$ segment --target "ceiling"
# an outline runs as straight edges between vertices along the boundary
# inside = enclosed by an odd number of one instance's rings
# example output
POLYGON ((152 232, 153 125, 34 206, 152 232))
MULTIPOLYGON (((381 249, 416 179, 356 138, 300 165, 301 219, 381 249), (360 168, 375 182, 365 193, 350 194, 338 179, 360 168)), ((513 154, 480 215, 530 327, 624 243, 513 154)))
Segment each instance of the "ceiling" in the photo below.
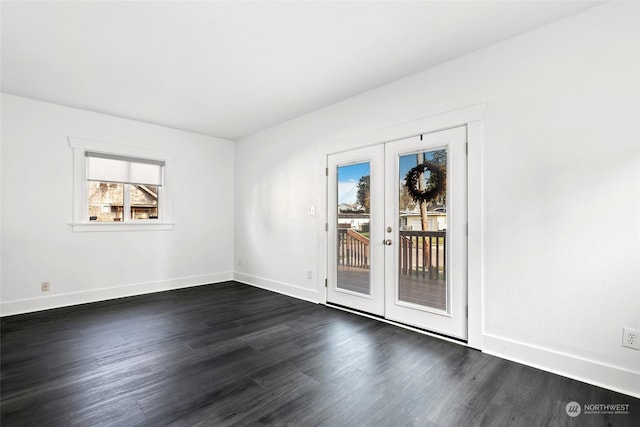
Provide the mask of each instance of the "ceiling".
POLYGON ((1 84, 2 92, 190 131, 235 140, 532 29, 592 7, 598 2, 548 1, 480 1, 466 2, 454 1, 370 2, 366 1, 210 2, 120 2, 73 1, 51 2, 1 1, 1 84))

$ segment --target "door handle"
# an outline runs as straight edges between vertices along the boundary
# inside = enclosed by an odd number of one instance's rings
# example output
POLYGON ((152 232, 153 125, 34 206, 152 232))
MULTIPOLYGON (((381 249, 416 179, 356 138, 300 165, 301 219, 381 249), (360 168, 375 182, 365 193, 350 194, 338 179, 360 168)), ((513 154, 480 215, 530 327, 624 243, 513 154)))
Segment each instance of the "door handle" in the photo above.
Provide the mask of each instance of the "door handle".
POLYGON ((384 244, 388 246, 392 244, 392 240, 391 239, 387 239, 383 241, 384 244))

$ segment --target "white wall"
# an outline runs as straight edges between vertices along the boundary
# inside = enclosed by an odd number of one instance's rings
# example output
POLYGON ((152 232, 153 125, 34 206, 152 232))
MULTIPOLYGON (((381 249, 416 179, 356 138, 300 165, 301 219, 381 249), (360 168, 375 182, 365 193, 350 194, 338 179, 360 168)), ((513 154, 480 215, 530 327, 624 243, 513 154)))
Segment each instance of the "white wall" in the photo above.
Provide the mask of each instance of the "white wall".
POLYGON ((3 315, 225 280, 232 278, 233 216, 233 142, 3 94, 2 99, 2 210, 2 228, 0 307, 3 315), (170 231, 72 232, 72 153, 67 136, 79 137, 99 141, 172 151, 175 155, 172 179, 174 229, 170 231), (45 294, 40 291, 41 281, 50 281, 51 291, 45 294))
POLYGON ((631 394, 640 395, 640 352, 620 346, 622 326, 640 327, 640 45, 640 5, 636 3, 615 3, 601 6, 385 86, 241 140, 236 147, 235 252, 236 279, 315 301, 323 300, 324 250, 322 216, 309 216, 309 206, 322 206, 325 195, 323 161, 333 141, 484 102, 488 103, 482 153, 483 316, 483 350, 631 394), (307 279, 307 271, 313 271, 314 280, 307 279))

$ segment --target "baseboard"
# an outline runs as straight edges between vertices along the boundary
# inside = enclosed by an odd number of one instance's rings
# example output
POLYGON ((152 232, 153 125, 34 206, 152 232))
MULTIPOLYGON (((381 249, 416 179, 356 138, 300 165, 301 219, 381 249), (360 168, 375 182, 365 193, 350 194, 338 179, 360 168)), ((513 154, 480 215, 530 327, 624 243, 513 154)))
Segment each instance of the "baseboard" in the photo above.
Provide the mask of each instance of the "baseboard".
POLYGON ((320 296, 318 291, 283 282, 276 281, 260 277, 238 272, 234 272, 234 280, 246 284, 275 292, 296 298, 316 303, 320 302, 320 296))
POLYGON ((223 272, 202 275, 182 277, 150 282, 123 285, 106 288, 94 289, 77 292, 58 294, 53 294, 42 297, 0 302, 0 316, 6 316, 68 306, 138 295, 220 282, 229 280, 233 280, 233 272, 223 272))
MULTIPOLYGON (((628 370, 598 362, 540 347, 527 344, 488 334, 483 334, 483 352, 505 359, 553 373, 631 396, 640 398, 640 372, 628 370)), ((601 403, 599 402, 584 402, 588 403, 601 403)))

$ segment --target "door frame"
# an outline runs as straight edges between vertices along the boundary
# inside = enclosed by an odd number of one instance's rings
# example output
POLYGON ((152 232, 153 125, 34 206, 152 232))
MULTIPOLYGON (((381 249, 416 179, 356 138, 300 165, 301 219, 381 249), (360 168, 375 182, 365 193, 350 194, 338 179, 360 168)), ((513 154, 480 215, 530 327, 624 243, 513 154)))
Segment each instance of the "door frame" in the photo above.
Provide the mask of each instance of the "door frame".
MULTIPOLYGON (((327 254, 328 248, 328 234, 326 230, 328 222, 328 188, 326 176, 328 155, 373 145, 385 143, 460 126, 467 125, 467 219, 468 223, 467 246, 467 280, 468 328, 467 343, 450 340, 482 351, 483 345, 482 341, 484 317, 483 302, 484 289, 483 254, 484 243, 483 238, 482 197, 483 183, 482 164, 483 124, 488 108, 487 102, 466 107, 349 137, 326 142, 319 145, 317 150, 319 169, 324 171, 320 191, 323 196, 318 217, 318 271, 325 273, 317 281, 319 303, 327 305, 326 283, 330 266, 327 254)), ((446 339, 437 334, 421 331, 426 334, 446 339)))

